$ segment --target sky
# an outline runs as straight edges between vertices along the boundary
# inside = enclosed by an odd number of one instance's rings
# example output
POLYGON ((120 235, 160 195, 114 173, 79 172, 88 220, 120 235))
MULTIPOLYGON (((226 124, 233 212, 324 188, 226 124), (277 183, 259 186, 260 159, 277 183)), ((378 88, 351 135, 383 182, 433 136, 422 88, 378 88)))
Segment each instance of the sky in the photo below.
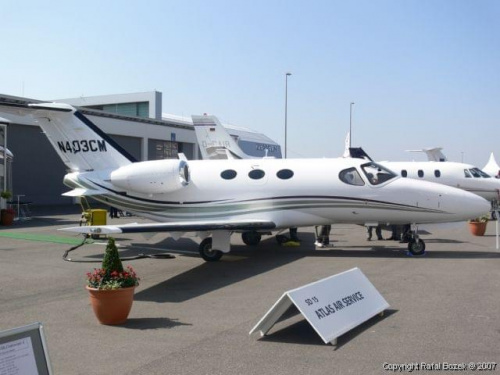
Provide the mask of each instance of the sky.
POLYGON ((62 1, 0 0, 0 93, 42 100, 151 91, 163 92, 163 112, 184 116, 206 113, 218 116, 222 122, 251 128, 265 134, 283 146, 285 129, 285 78, 288 71, 287 103, 288 157, 337 157, 342 155, 346 136, 352 122, 352 146, 362 147, 375 160, 425 160, 425 156, 404 151, 440 146, 449 159, 484 167, 492 151, 500 162, 500 0, 353 0, 349 1, 209 0, 147 0, 143 1, 113 0, 62 1))

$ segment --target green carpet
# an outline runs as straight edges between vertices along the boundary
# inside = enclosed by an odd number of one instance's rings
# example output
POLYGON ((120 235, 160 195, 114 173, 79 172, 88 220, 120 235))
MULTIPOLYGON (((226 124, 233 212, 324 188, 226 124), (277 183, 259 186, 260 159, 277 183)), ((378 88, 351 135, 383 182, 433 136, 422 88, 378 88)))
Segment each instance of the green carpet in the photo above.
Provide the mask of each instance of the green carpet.
POLYGON ((0 237, 4 237, 23 240, 44 242, 59 243, 63 244, 76 245, 82 243, 83 239, 82 237, 67 237, 51 235, 35 234, 28 233, 6 232, 0 232, 0 237))

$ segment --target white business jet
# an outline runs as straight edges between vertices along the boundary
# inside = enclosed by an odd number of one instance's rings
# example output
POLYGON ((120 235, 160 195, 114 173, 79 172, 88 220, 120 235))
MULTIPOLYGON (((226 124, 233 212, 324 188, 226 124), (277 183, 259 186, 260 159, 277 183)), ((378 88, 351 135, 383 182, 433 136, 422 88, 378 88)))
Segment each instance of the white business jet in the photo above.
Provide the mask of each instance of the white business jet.
MULTIPOLYGON (((446 157, 442 152, 440 147, 417 150, 407 150, 410 152, 423 152, 427 155, 428 161, 402 161, 398 162, 386 161, 379 161, 378 163, 398 173, 404 178, 409 178, 438 183, 468 191, 478 195, 491 202, 491 210, 497 210, 500 199, 500 180, 493 178, 482 170, 472 165, 468 164, 448 161, 446 157)), ((344 157, 352 157, 361 158, 372 161, 362 148, 350 148, 349 132, 346 137, 345 146, 344 157)))
POLYGON ((493 178, 482 170, 470 164, 447 161, 446 156, 441 152, 441 148, 431 148, 420 150, 409 150, 413 152, 426 152, 429 161, 409 161, 401 162, 381 161, 380 164, 398 173, 405 178, 419 179, 444 184, 450 186, 459 188, 476 194, 490 201, 492 205, 492 210, 496 208, 500 199, 500 180, 493 178))
MULTIPOLYGON (((157 222, 64 228, 68 231, 89 234, 111 234, 141 232, 174 232, 174 239, 186 232, 196 232, 203 239, 199 247, 200 254, 206 261, 215 261, 230 250, 230 237, 232 232, 253 232, 259 240, 259 233, 287 228, 326 224, 338 222, 363 224, 376 222, 398 224, 460 221, 479 216, 488 211, 489 204, 479 196, 442 185, 399 178, 395 173, 375 163, 360 159, 258 159, 189 161, 172 159, 137 162, 87 118, 72 106, 59 103, 43 103, 24 106, 16 105, 1 108, 2 112, 31 116, 41 127, 58 154, 71 171, 64 177, 64 184, 73 189, 65 195, 74 196, 90 196, 99 201, 157 222)), ((424 244, 414 231, 409 250, 416 254, 423 254, 424 244)))

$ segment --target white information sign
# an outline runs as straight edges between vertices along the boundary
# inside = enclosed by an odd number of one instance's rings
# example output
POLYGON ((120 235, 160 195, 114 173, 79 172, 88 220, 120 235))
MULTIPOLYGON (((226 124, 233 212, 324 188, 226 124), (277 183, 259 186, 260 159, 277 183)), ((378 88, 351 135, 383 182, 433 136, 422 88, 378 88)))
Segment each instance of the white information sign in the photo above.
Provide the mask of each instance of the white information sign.
POLYGON ((336 344, 336 338, 387 309, 389 305, 358 267, 350 270, 286 292, 283 295, 250 332, 250 334, 260 330, 261 336, 265 335, 293 303, 323 340, 326 343, 336 344))
POLYGON ((52 371, 48 355, 42 324, 38 322, 24 326, 3 331, 0 331, 0 375, 51 375, 52 371))
POLYGON ((0 345, 0 375, 9 375, 38 374, 31 338, 27 337, 0 345))

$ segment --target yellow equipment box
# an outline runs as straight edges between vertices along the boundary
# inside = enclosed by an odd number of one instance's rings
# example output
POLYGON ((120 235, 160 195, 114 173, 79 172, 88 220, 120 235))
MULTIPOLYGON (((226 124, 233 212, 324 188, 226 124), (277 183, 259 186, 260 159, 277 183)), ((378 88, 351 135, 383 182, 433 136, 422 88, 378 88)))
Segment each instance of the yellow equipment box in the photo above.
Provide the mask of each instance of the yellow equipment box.
POLYGON ((106 225, 107 221, 107 210, 103 209, 89 209, 91 210, 86 210, 90 213, 90 217, 87 223, 87 225, 92 225, 90 226, 97 225, 106 225))

